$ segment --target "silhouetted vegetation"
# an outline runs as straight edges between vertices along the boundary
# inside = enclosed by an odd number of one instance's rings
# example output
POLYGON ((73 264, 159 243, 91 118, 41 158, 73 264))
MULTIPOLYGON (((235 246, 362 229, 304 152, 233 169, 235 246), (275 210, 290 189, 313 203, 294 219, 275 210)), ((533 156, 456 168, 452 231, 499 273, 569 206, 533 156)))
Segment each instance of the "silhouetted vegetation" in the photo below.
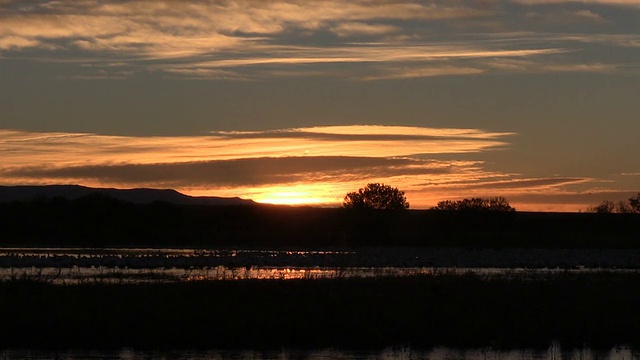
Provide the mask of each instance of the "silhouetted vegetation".
POLYGON ((0 348, 99 349, 119 349, 123 347, 142 349, 222 349, 339 348, 380 349, 385 347, 409 345, 413 348, 429 348, 433 346, 513 348, 547 348, 552 341, 559 341, 564 348, 578 347, 609 348, 614 345, 640 346, 640 307, 636 306, 640 293, 640 275, 607 273, 578 275, 568 274, 523 280, 506 278, 485 280, 478 276, 452 276, 284 281, 222 281, 218 282, 129 285, 111 285, 101 284, 62 286, 29 282, 0 282, 0 348))
POLYGON ((493 197, 489 198, 473 198, 453 201, 451 200, 440 201, 432 210, 459 211, 504 211, 508 212, 517 210, 515 208, 511 207, 507 200, 503 197, 493 197))
POLYGON ((628 201, 630 208, 636 213, 640 213, 640 193, 638 193, 635 197, 629 198, 628 201))
POLYGON ((615 209, 616 205, 613 201, 605 200, 599 204, 588 209, 589 212, 598 213, 613 213, 615 209))
POLYGON ((174 205, 169 203, 133 204, 98 196, 71 200, 57 198, 20 202, 0 203, 0 246, 127 247, 296 247, 304 248, 368 246, 462 246, 485 247, 580 247, 639 248, 640 214, 620 214, 613 216, 585 213, 535 213, 500 211, 440 211, 418 210, 394 211, 354 211, 342 208, 315 208, 305 207, 174 205))
POLYGON ((408 203, 403 191, 401 191, 397 188, 378 183, 368 183, 365 188, 361 188, 356 192, 350 192, 345 196, 343 204, 344 208, 351 209, 394 210, 401 210, 408 209, 410 204, 408 203))
POLYGON ((634 197, 632 197, 625 201, 618 201, 617 203, 609 200, 604 200, 599 204, 591 207, 587 209, 588 212, 604 214, 605 213, 619 213, 626 214, 633 213, 640 214, 640 192, 634 197))

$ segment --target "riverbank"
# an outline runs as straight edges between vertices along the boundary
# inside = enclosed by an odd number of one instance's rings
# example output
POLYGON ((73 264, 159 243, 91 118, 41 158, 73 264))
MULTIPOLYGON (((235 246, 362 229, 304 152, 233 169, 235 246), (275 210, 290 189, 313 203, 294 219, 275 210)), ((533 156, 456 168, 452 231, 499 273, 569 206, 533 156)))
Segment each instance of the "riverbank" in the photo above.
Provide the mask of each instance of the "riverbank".
POLYGON ((392 346, 410 346, 417 349, 438 346, 473 348, 491 346, 495 348, 546 348, 555 341, 569 347, 609 348, 616 345, 640 346, 640 308, 636 305, 640 294, 640 274, 573 274, 567 273, 540 277, 487 279, 477 275, 448 275, 393 278, 368 278, 277 281, 230 281, 134 285, 90 284, 62 286, 26 281, 0 282, 0 348, 87 349, 119 349, 123 347, 142 349, 264 349, 303 348, 381 349, 392 346))

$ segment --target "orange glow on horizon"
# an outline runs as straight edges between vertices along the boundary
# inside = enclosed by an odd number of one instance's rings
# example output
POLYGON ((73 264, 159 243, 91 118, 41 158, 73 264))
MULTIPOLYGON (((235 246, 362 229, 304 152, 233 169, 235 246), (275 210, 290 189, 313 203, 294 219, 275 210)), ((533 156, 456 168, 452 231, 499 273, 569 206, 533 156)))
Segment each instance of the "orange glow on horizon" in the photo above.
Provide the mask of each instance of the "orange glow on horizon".
POLYGON ((322 200, 322 199, 315 197, 311 194, 298 192, 277 192, 266 195, 268 197, 254 199, 254 201, 261 203, 269 204, 282 205, 321 205, 325 203, 322 200))
POLYGON ((412 209, 428 209, 440 201, 476 197, 505 196, 519 211, 580 211, 603 200, 623 200, 636 192, 597 189, 597 179, 569 177, 525 177, 512 172, 485 170, 482 152, 502 150, 507 143, 500 139, 513 133, 468 129, 365 125, 349 126, 327 126, 248 132, 216 132, 206 136, 146 137, 101 135, 81 133, 50 133, 0 129, 0 152, 4 155, 0 167, 0 185, 78 184, 94 187, 174 189, 191 196, 239 197, 260 203, 333 207, 341 206, 345 195, 370 183, 384 183, 404 191, 412 209), (460 159, 459 153, 477 153, 477 158, 460 159))
MULTIPOLYGON (((240 196, 259 203, 281 205, 300 205, 323 206, 338 206, 342 204, 342 197, 345 195, 337 196, 341 192, 343 187, 335 184, 324 183, 310 183, 306 184, 298 184, 290 186, 282 186, 278 185, 241 189, 231 189, 226 191, 240 191, 244 196, 240 196)), ((217 190, 215 194, 221 194, 217 190)))

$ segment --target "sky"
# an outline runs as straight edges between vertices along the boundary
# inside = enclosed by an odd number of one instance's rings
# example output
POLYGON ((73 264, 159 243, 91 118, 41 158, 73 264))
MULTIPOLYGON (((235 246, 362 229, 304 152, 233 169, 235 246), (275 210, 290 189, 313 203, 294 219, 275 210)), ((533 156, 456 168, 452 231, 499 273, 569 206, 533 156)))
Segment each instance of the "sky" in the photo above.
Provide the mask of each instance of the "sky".
POLYGON ((412 208, 429 208, 441 200, 504 195, 519 211, 582 211, 603 200, 624 200, 640 192, 640 0, 348 0, 110 0, 0 0, 0 185, 63 184, 125 188, 173 188, 189 195, 236 196, 268 203, 340 206, 346 193, 376 181, 403 189, 412 208))

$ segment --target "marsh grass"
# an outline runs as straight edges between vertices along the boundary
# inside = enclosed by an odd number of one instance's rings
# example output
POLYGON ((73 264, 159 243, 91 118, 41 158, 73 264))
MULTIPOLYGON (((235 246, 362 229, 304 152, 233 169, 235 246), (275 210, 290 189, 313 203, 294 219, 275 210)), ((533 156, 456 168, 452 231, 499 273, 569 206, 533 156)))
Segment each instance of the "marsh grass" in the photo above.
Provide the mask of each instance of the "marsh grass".
POLYGON ((311 279, 283 281, 266 281, 258 280, 172 283, 118 284, 96 283, 61 286, 29 279, 19 279, 0 283, 0 348, 69 348, 114 349, 125 347, 144 349, 182 349, 186 348, 233 349, 327 348, 376 350, 392 346, 410 346, 417 349, 444 346, 460 348, 492 347, 498 349, 523 348, 546 348, 555 340, 567 348, 609 348, 616 345, 640 346, 640 308, 636 305, 640 296, 640 274, 603 273, 591 274, 562 273, 529 278, 484 278, 475 274, 402 277, 311 279))

